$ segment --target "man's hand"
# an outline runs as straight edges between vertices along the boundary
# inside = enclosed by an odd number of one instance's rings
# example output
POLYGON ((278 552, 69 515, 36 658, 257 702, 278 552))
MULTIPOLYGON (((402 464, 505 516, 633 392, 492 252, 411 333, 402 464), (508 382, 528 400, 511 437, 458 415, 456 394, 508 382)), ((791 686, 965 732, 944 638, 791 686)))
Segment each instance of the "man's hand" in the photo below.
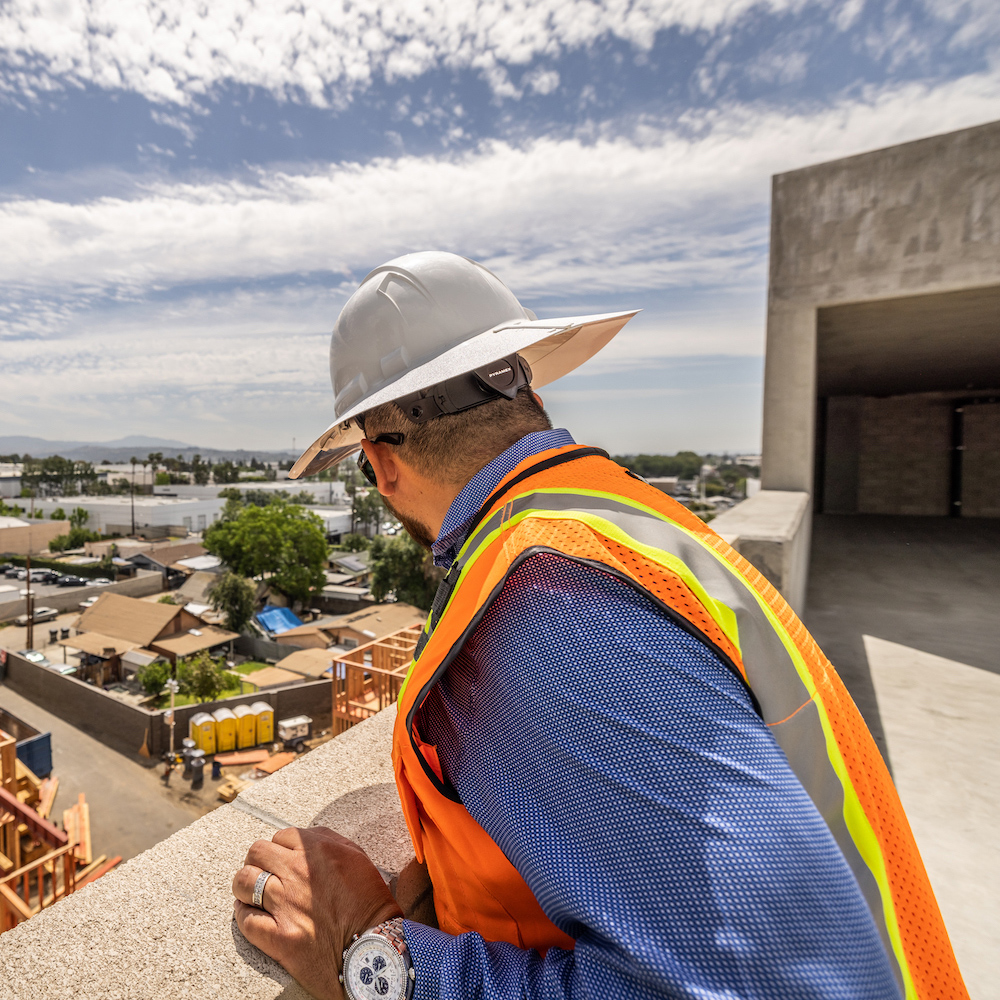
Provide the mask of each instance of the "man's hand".
POLYGON ((402 913, 377 869, 359 846, 329 829, 320 827, 305 829, 288 828, 277 833, 271 841, 257 841, 249 849, 244 866, 233 879, 234 911, 239 928, 247 940, 278 962, 318 1000, 342 1000, 344 993, 339 980, 343 951, 354 936, 402 913), (255 881, 262 870, 273 873, 264 886, 263 909, 251 906, 255 881))

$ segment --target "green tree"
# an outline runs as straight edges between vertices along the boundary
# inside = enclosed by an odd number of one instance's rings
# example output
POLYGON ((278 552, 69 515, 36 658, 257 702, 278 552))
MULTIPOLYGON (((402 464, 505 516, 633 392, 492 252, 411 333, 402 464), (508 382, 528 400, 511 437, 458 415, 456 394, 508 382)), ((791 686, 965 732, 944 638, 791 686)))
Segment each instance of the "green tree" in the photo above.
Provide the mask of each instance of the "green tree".
POLYGON ((228 570, 209 589, 207 595, 214 609, 224 613, 226 628, 234 632, 242 632, 252 618, 256 593, 254 586, 248 580, 228 570))
MULTIPOLYGON (((203 543, 208 551, 218 556, 232 571, 240 576, 259 579, 269 575, 272 585, 293 600, 305 601, 313 591, 322 587, 325 582, 324 570, 329 552, 321 520, 300 506, 278 501, 264 507, 248 506, 238 510, 231 519, 214 522, 205 533, 203 543)), ((227 501, 227 514, 230 504, 237 501, 227 501)))
POLYGON ((352 497, 352 521, 364 529, 365 533, 369 534, 369 529, 374 528, 374 533, 377 534, 385 511, 380 495, 376 489, 370 489, 365 492, 356 491, 352 497))
POLYGON ((192 459, 191 467, 194 483, 198 485, 207 485, 211 472, 211 467, 209 463, 203 462, 200 454, 195 454, 192 459))
POLYGON ((433 565, 431 553, 423 549, 406 533, 390 538, 378 536, 372 540, 370 552, 371 592, 376 601, 380 601, 393 591, 397 599, 429 611, 443 572, 433 565))
POLYGON ((675 476, 682 479, 692 479, 698 477, 703 461, 702 457, 690 451, 682 451, 673 456, 640 454, 634 455, 615 456, 613 460, 619 464, 646 478, 667 477, 675 476))
POLYGON ((170 676, 170 664, 163 661, 155 661, 142 667, 137 671, 136 678, 146 694, 151 697, 159 694, 170 676))
POLYGON ((341 549, 348 552, 354 552, 363 551, 369 549, 372 544, 372 540, 362 534, 350 533, 342 536, 340 547, 341 549))
POLYGON ((202 702, 215 700, 225 691, 233 688, 239 681, 230 674, 220 663, 213 660, 207 651, 196 655, 179 664, 177 668, 177 677, 181 692, 202 702))
POLYGON ((240 478, 239 471, 239 467, 231 461, 226 461, 218 463, 212 467, 212 472, 214 479, 217 484, 221 484, 238 482, 240 478))
POLYGON ((87 523, 90 516, 88 511, 81 507, 77 507, 69 514, 69 521, 72 528, 82 529, 87 523))

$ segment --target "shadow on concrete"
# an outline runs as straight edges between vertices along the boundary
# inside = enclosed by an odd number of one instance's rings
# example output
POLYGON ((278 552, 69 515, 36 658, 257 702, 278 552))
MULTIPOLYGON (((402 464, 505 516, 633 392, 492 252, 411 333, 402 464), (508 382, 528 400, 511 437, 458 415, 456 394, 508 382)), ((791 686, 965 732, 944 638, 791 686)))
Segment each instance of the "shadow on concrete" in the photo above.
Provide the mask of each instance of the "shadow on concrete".
POLYGON ((383 867, 394 873, 400 872, 413 856, 413 847, 399 805, 398 791, 394 782, 386 782, 361 788, 344 794, 322 809, 310 822, 308 826, 323 826, 332 829, 356 843, 372 857, 381 857, 383 867))
POLYGON ((814 519, 811 563, 805 623, 833 663, 865 718, 885 759, 889 759, 863 640, 865 633, 1000 674, 1000 520, 858 515, 817 515, 814 519))

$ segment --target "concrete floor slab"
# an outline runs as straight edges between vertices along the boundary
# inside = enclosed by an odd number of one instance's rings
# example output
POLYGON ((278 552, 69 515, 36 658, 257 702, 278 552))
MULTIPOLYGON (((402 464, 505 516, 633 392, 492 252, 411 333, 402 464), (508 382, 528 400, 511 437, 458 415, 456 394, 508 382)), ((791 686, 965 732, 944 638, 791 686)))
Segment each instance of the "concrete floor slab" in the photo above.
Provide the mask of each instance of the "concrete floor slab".
POLYGON ((865 635, 864 643, 898 790, 944 916, 972 1000, 1000 999, 1000 949, 996 948, 1000 918, 1000 725, 1000 675, 904 645, 865 635))
POLYGON ((814 518, 809 587, 805 623, 837 669, 866 720, 884 756, 886 749, 864 646, 865 634, 904 644, 989 671, 1000 672, 1000 524, 1000 520, 858 515, 819 515, 814 518))

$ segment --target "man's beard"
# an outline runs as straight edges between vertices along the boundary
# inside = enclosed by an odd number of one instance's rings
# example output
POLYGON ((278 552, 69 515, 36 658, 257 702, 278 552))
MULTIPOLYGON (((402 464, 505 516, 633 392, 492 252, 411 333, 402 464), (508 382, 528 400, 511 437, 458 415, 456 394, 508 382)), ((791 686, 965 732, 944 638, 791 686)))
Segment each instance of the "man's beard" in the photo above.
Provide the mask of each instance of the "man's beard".
POLYGON ((415 542, 430 551, 436 538, 432 536, 428 527, 421 522, 410 518, 397 509, 384 495, 382 501, 384 505, 399 522, 415 542))

